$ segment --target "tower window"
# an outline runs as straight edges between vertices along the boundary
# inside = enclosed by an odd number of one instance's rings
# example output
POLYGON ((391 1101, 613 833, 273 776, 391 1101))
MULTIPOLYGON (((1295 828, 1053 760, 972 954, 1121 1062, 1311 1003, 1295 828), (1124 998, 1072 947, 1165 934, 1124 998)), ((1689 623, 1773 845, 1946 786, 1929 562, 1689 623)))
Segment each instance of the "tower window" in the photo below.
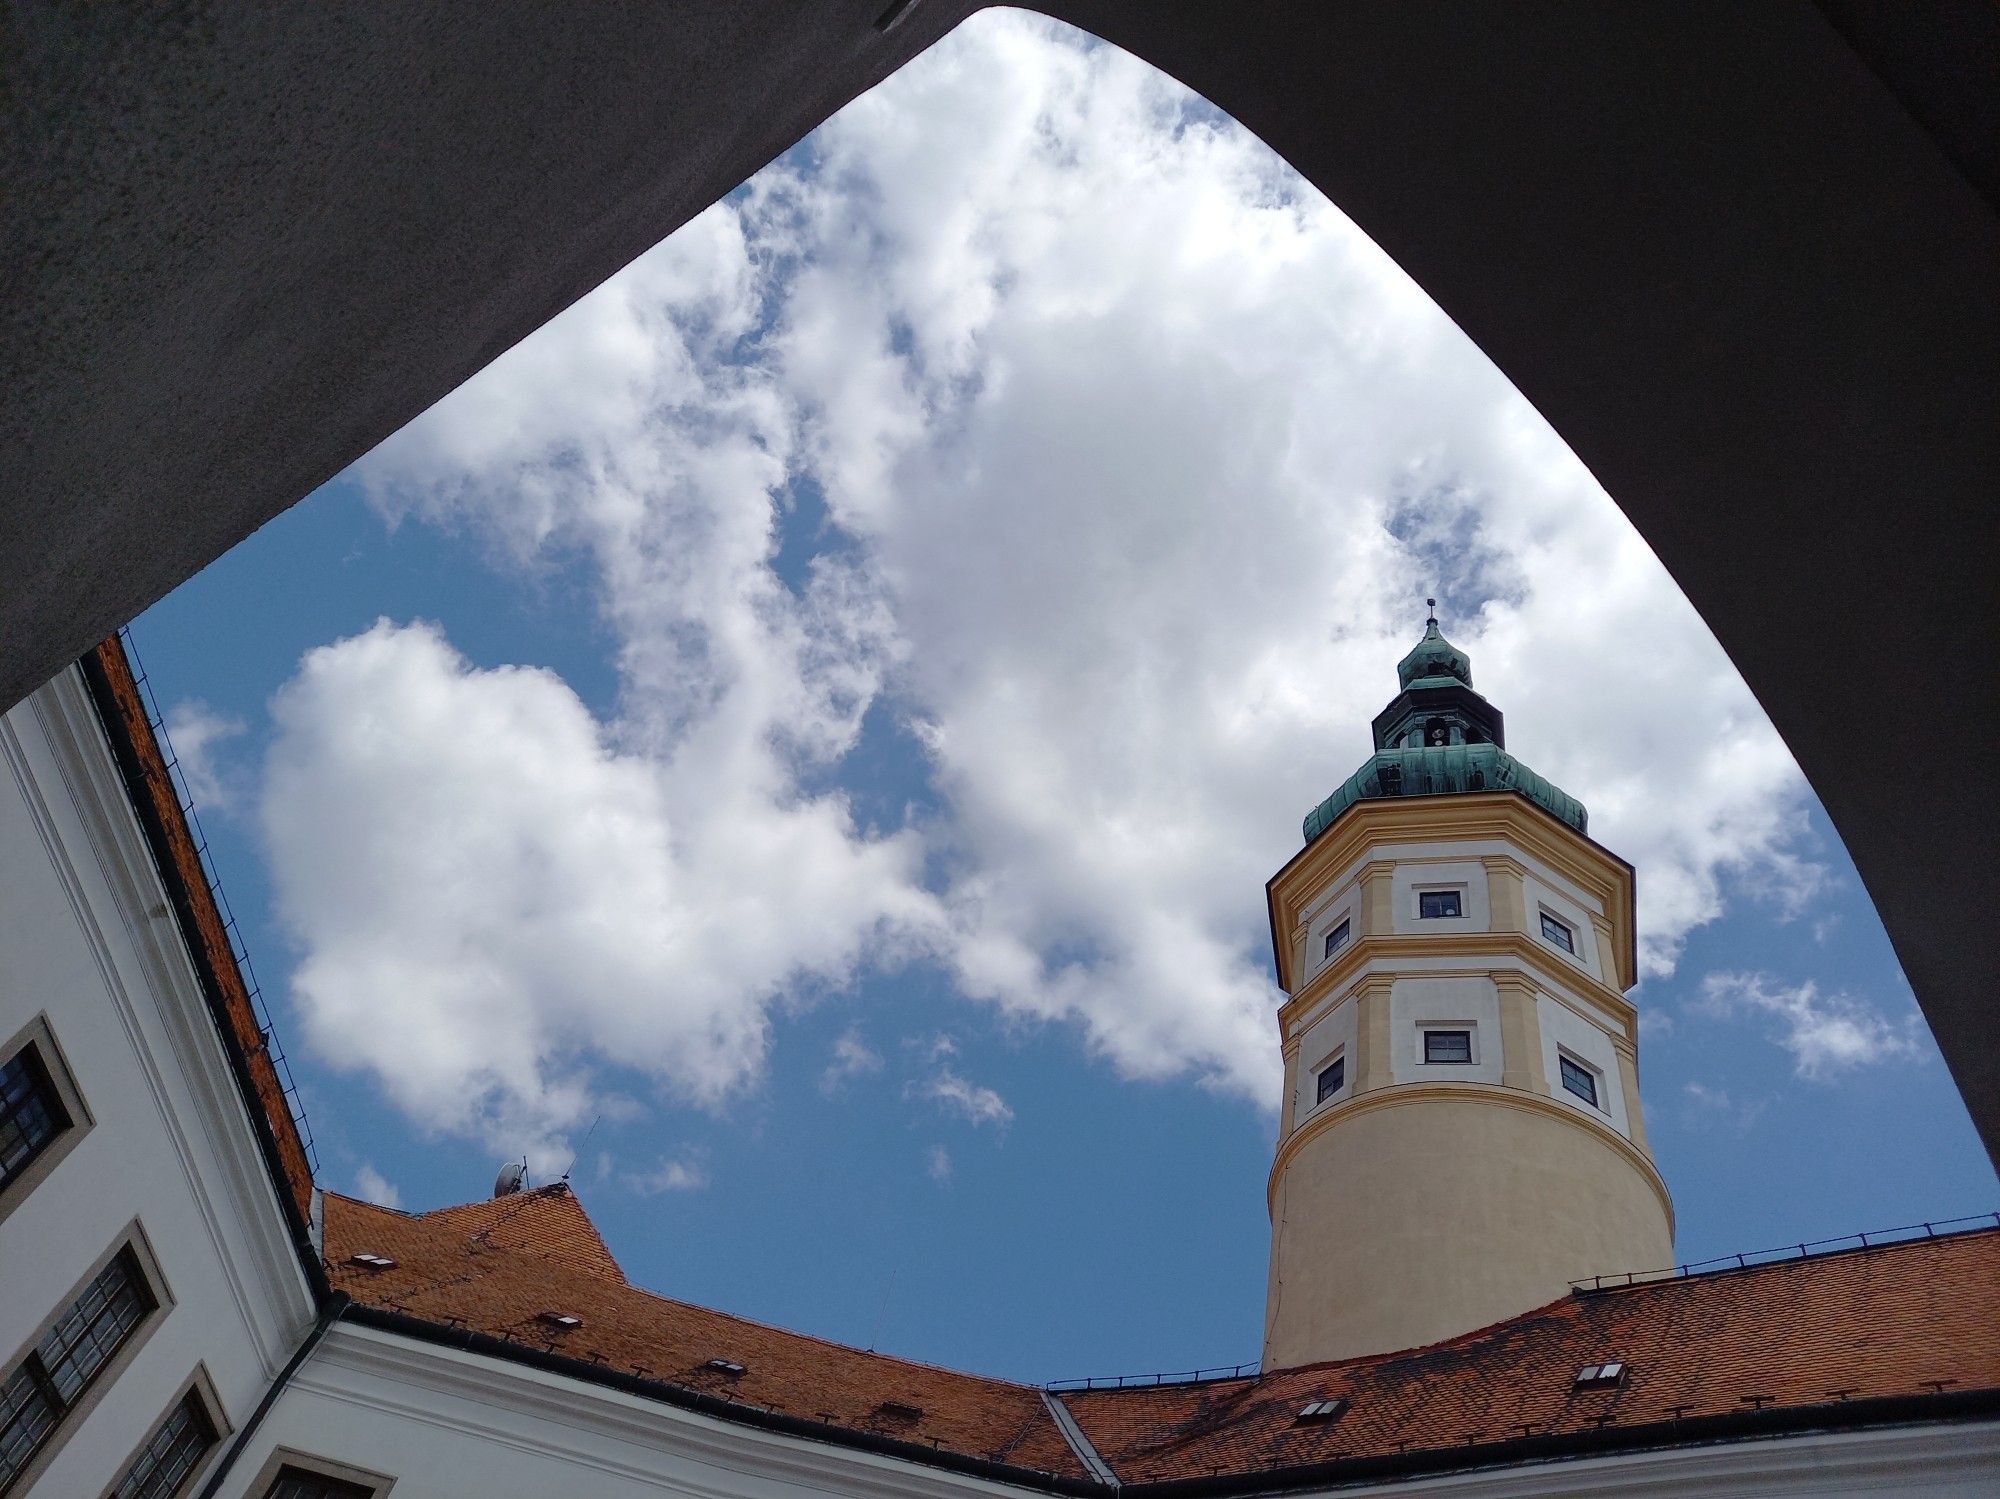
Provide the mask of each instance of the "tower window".
POLYGON ((1454 1064, 1468 1064, 1472 1062, 1472 1032, 1468 1029, 1442 1029, 1424 1031, 1424 1062, 1429 1063, 1454 1064))
POLYGON ((1566 952, 1575 955, 1574 933, 1569 926, 1544 911, 1540 915, 1541 933, 1545 939, 1566 952))
POLYGON ((1419 892, 1419 915, 1420 919, 1457 918, 1462 916, 1462 893, 1455 889, 1443 890, 1428 890, 1419 892))
POLYGON ((1316 1104, 1324 1104, 1344 1086, 1344 1054, 1334 1058, 1317 1073, 1316 1104))
POLYGON ((1338 925, 1327 932, 1324 939, 1322 961, 1329 959, 1348 941, 1351 935, 1351 918, 1341 920, 1338 925))
POLYGON ((1558 1057, 1562 1087, 1594 1107, 1600 1107, 1596 1073, 1565 1055, 1558 1057))

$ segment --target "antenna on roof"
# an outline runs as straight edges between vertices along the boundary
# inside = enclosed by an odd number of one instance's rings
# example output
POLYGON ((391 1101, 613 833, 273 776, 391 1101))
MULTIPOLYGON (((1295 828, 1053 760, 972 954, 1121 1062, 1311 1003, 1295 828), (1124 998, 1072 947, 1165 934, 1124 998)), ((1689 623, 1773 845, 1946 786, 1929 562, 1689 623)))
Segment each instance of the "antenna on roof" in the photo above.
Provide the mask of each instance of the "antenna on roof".
POLYGON ((527 1184, 527 1164, 525 1155, 520 1162, 508 1162, 502 1167, 497 1175, 492 1195, 496 1199, 521 1192, 527 1184))
POLYGON ((557 1180, 567 1183, 583 1148, 587 1146, 603 1116, 599 1114, 595 1119, 580 1144, 573 1150, 570 1160, 557 1180))

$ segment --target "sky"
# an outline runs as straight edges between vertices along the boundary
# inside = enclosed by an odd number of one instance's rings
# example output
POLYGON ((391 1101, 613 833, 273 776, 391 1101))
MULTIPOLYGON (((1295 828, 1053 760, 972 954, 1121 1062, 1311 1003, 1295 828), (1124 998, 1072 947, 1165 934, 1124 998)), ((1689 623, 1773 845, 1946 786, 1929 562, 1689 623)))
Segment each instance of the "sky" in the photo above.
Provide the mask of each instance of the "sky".
POLYGON ((1263 884, 1299 847, 1301 817, 1357 766, 1431 595, 1523 760, 1586 802, 1593 835, 1638 868, 1642 1079, 1653 1150, 1675 1195, 1682 1260, 1993 1209, 2000 1192, 1857 876, 1787 750, 1707 629, 1611 499, 1507 380, 1337 208, 1215 108, 1117 50, 1038 18, 985 12, 137 620, 132 630, 303 1092, 328 1186, 415 1211, 485 1196, 503 1159, 570 1179, 636 1283, 705 1305, 925 1360, 1033 1380, 1229 1365, 1258 1355, 1280 1061, 1263 884))

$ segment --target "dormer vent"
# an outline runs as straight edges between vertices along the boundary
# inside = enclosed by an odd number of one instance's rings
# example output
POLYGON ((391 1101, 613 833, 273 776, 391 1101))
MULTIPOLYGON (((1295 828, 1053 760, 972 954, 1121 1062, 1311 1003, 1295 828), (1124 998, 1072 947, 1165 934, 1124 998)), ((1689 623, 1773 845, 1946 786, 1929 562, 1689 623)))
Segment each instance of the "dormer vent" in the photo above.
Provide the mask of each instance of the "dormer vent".
POLYGON ((711 1372, 717 1373, 729 1378, 739 1377, 745 1373, 745 1365, 722 1357, 715 1357, 706 1361, 703 1368, 711 1372))
POLYGON ((1344 1396, 1310 1402, 1298 1411, 1296 1418, 1297 1423, 1326 1423, 1338 1420, 1350 1407, 1350 1401, 1344 1396))
POLYGON ((374 1271, 380 1271, 396 1267, 397 1260, 371 1252, 359 1252, 349 1257, 347 1264, 364 1267, 374 1271))

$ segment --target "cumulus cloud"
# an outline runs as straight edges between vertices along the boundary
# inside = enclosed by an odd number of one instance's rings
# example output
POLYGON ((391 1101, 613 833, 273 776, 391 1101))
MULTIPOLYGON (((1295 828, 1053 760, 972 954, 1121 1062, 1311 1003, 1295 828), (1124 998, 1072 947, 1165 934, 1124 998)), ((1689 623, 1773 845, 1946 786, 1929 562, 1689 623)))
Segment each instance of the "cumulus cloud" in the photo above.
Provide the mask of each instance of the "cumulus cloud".
POLYGON ((1688 1122, 1699 1127, 1724 1126, 1740 1132, 1748 1130, 1762 1115, 1767 1105, 1767 1099, 1738 1101, 1725 1089, 1709 1086, 1697 1080, 1691 1080, 1683 1085, 1684 1115, 1688 1122))
POLYGON ((371 1163, 363 1161, 355 1171, 354 1182, 356 1195, 364 1200, 386 1208, 400 1209, 403 1203, 399 1189, 385 1178, 371 1163))
POLYGON ((745 809, 736 827, 717 826, 715 806, 692 803, 659 760, 620 750, 569 688, 544 670, 472 667, 430 626, 387 623, 310 653, 276 699, 261 811, 281 915, 304 951, 292 987, 309 1040, 335 1064, 371 1070, 406 1114, 436 1128, 468 1132, 550 1164, 562 1134, 601 1106, 607 1066, 632 1071, 670 1097, 712 1106, 757 1075, 767 1045, 767 1007, 795 982, 845 982, 871 929, 923 911, 909 893, 911 850, 903 839, 859 840, 837 800, 745 809))
POLYGON ((1917 1018, 1912 1014, 1896 1022, 1863 999, 1843 992, 1823 993, 1811 980, 1788 986, 1763 973, 1711 973, 1703 979, 1695 1007, 1713 1016, 1750 1014, 1770 1017, 1779 1023, 1773 1039, 1792 1055, 1797 1076, 1821 1082, 1852 1068, 1920 1055, 1917 1018))
POLYGON ((830 1060, 821 1077, 821 1091, 829 1096, 837 1093, 844 1084, 853 1079, 882 1072, 884 1059, 860 1037, 858 1030, 851 1028, 834 1043, 830 1060))
POLYGON ((1582 465, 1455 327, 1343 216, 1243 130, 1143 64, 1036 18, 984 14, 384 444, 356 473, 384 517, 449 527, 529 575, 580 566, 618 650, 619 702, 601 723, 545 672, 468 667, 433 629, 387 625, 310 657, 283 698, 265 810, 313 1038, 437 1127, 558 1136, 630 1066, 673 1096, 713 1102, 757 1075, 773 1001, 801 983, 845 983, 868 962, 935 962, 965 995, 1023 1023, 1063 1023, 1125 1077, 1187 1077, 1272 1105, 1278 1089, 1262 881, 1297 848, 1299 817, 1367 755, 1367 729, 1432 592, 1525 759, 1592 805, 1594 835, 1640 866, 1643 971, 1670 973, 1689 930, 1718 916, 1734 878, 1795 902, 1820 876, 1803 847, 1804 785, 1781 743, 1692 609, 1582 465), (860 827, 838 787, 871 712, 922 745, 930 800, 889 827, 860 827), (613 955, 579 933, 635 932, 613 955))
POLYGON ((949 1182, 953 1173, 953 1162, 949 1151, 941 1144, 934 1144, 929 1147, 926 1157, 926 1170, 930 1179, 941 1184, 949 1182))
POLYGON ((235 779, 226 775, 217 752, 221 745, 245 733, 246 724, 236 716, 219 713, 201 700, 190 699, 178 702, 165 714, 165 728, 187 790, 198 811, 234 812, 237 802, 235 779))

